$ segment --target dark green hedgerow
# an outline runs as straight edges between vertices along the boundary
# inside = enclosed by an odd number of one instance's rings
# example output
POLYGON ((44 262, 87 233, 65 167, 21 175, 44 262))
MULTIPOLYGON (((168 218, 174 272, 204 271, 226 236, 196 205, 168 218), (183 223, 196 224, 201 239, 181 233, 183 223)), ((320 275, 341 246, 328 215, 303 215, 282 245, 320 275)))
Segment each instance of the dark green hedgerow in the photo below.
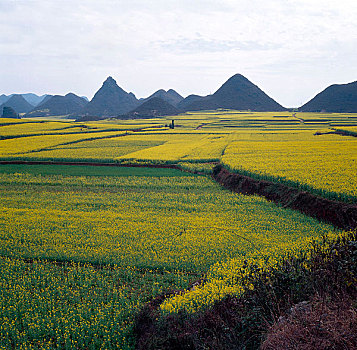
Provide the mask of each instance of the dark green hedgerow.
MULTIPOLYGON (((157 299, 146 305, 137 317, 135 329, 137 349, 174 349, 259 349, 272 326, 276 324, 290 312, 294 306, 302 302, 308 303, 318 296, 333 302, 337 300, 351 301, 351 305, 356 305, 357 295, 357 232, 355 231, 333 242, 324 241, 322 245, 315 244, 310 252, 303 254, 298 258, 294 257, 287 257, 283 260, 278 269, 273 269, 268 272, 261 272, 257 267, 251 266, 246 280, 254 285, 253 289, 246 288, 245 292, 239 297, 228 297, 218 302, 208 309, 201 312, 190 315, 184 312, 163 317, 159 314, 158 307, 165 296, 157 299)), ((357 344, 357 324, 356 319, 348 325, 356 330, 355 335, 350 335, 351 331, 344 332, 340 329, 330 329, 322 334, 326 344, 334 344, 336 333, 340 338, 339 343, 342 347, 337 346, 332 348, 353 349, 345 344, 357 344), (354 338, 347 341, 344 337, 354 338)), ((311 349, 308 344, 300 348, 298 343, 296 349, 311 349)), ((312 344, 316 339, 307 340, 302 337, 301 342, 311 341, 312 344)))
MULTIPOLYGON (((351 130, 339 129, 334 129, 333 127, 333 130, 335 130, 335 133, 340 134, 346 136, 350 136, 357 137, 357 132, 351 130)), ((353 126, 355 126, 354 124, 353 126)))

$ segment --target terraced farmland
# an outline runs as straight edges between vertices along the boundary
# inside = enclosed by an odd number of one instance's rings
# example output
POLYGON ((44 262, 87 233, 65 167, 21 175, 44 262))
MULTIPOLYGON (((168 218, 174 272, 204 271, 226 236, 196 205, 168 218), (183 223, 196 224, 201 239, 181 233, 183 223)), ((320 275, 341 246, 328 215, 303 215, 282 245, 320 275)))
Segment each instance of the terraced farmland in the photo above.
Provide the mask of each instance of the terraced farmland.
POLYGON ((77 124, 71 121, 0 120, 0 160, 9 164, 0 164, 1 213, 0 218, 0 294, 0 348, 49 349, 81 348, 132 349, 135 342, 132 329, 135 316, 144 305, 155 297, 170 290, 179 289, 183 290, 167 299, 159 306, 163 315, 183 310, 190 313, 207 308, 227 295, 239 295, 243 287, 237 276, 245 264, 255 264, 263 269, 276 265, 281 257, 288 253, 296 255, 310 247, 313 240, 319 242, 324 237, 335 237, 341 234, 339 230, 292 210, 286 209, 257 196, 247 196, 226 191, 210 177, 193 173, 209 173, 218 161, 233 171, 298 187, 326 197, 354 203, 356 196, 356 137, 333 133, 337 125, 357 123, 350 115, 327 115, 215 111, 190 113, 175 117, 175 129, 166 128, 169 120, 159 119, 140 121, 108 121, 77 124), (176 166, 192 172, 182 172, 176 169, 160 168, 39 164, 12 164, 11 161, 80 162, 116 165, 176 166), (205 282, 190 289, 191 283, 203 278, 205 282))
MULTIPOLYGON (((188 281, 199 278, 219 262, 231 265, 223 268, 228 272, 233 262, 243 256, 255 256, 256 249, 275 254, 306 244, 306 240, 334 232, 332 227, 275 206, 260 198, 237 195, 224 190, 204 176, 160 176, 160 168, 156 176, 99 176, 36 175, 29 173, 18 173, 16 168, 14 173, 0 174, 0 184, 2 195, 0 232, 2 262, 7 269, 2 269, 2 321, 14 317, 22 322, 14 327, 11 323, 3 322, 2 335, 11 334, 10 338, 18 344, 38 342, 44 346, 57 334, 55 341, 65 345, 75 341, 96 346, 92 337, 99 332, 102 344, 107 344, 106 331, 112 336, 112 346, 130 346, 130 321, 141 304, 168 288, 181 288, 188 285, 188 281), (61 306, 62 302, 71 305, 71 315, 61 306), (21 281, 22 297, 18 299, 18 282, 21 281), (103 294, 103 288, 110 284, 109 294, 103 294), (45 343, 42 339, 44 333, 49 332, 45 343), (73 333, 75 319, 79 326, 73 333), (44 306, 41 299, 48 300, 44 306), (63 287, 64 280, 69 289, 63 287)), ((210 295, 210 299, 202 301, 204 305, 228 292, 237 291, 237 286, 227 286, 226 290, 210 295)))

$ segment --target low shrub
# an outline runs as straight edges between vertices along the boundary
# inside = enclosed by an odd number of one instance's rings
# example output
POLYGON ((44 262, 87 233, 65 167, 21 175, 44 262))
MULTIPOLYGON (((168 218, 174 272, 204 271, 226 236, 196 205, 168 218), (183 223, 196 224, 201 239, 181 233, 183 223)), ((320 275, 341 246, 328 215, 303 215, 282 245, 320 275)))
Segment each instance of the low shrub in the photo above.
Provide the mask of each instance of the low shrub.
POLYGON ((353 331, 356 336, 357 322, 356 311, 357 289, 357 231, 353 231, 333 241, 324 240, 322 244, 314 244, 311 251, 303 253, 298 257, 289 256, 284 258, 278 268, 265 272, 254 266, 248 266, 249 273, 245 275, 245 291, 238 297, 229 296, 205 310, 192 314, 183 312, 162 316, 159 311, 159 306, 165 296, 162 296, 148 304, 139 314, 136 321, 135 332, 137 340, 136 349, 259 349, 262 343, 263 349, 288 349, 290 342, 294 342, 296 349, 313 349, 321 337, 325 337, 325 348, 354 349, 357 340, 357 336, 352 337, 348 332, 353 331), (325 323, 315 323, 320 312, 326 314, 325 323), (314 329, 319 326, 325 327, 329 327, 328 331, 314 329), (299 313, 293 312, 303 305, 307 306, 299 313), (345 321, 348 314, 351 322, 345 321), (336 316, 336 322, 330 321, 336 316), (296 337, 291 336, 297 331, 296 337), (334 337, 338 334, 339 338, 334 337))

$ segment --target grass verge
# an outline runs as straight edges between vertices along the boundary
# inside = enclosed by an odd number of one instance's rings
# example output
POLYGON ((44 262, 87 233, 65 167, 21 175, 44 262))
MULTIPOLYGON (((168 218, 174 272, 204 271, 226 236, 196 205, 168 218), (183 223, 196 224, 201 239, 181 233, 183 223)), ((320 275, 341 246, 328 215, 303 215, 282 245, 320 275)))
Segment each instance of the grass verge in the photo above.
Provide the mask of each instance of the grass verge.
POLYGON ((17 173, 23 173, 35 175, 54 175, 77 176, 157 176, 161 177, 184 176, 196 176, 177 169, 146 167, 114 166, 97 166, 79 165, 41 164, 0 164, 0 173, 12 174, 17 173))

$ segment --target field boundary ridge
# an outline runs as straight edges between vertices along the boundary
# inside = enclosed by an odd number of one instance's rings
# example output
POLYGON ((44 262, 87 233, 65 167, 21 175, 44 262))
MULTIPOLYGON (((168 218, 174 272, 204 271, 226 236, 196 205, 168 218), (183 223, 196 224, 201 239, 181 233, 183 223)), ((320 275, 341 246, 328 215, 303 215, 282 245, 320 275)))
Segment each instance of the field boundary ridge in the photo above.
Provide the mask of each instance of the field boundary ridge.
POLYGON ((306 191, 302 191, 298 189, 281 184, 263 180, 259 180, 243 175, 236 173, 232 173, 220 164, 213 169, 213 178, 224 187, 234 192, 249 195, 257 195, 262 196, 271 201, 279 204, 286 208, 290 208, 301 212, 306 215, 313 217, 321 221, 328 223, 345 230, 352 230, 357 228, 357 204, 350 204, 323 198, 306 191))
POLYGON ((179 166, 172 164, 145 164, 129 163, 103 162, 84 162, 62 161, 38 161, 16 160, 7 160, 9 161, 0 160, 0 165, 22 164, 24 165, 28 164, 29 165, 62 165, 85 166, 97 166, 120 167, 134 167, 157 168, 164 168, 175 169, 183 171, 179 166))

